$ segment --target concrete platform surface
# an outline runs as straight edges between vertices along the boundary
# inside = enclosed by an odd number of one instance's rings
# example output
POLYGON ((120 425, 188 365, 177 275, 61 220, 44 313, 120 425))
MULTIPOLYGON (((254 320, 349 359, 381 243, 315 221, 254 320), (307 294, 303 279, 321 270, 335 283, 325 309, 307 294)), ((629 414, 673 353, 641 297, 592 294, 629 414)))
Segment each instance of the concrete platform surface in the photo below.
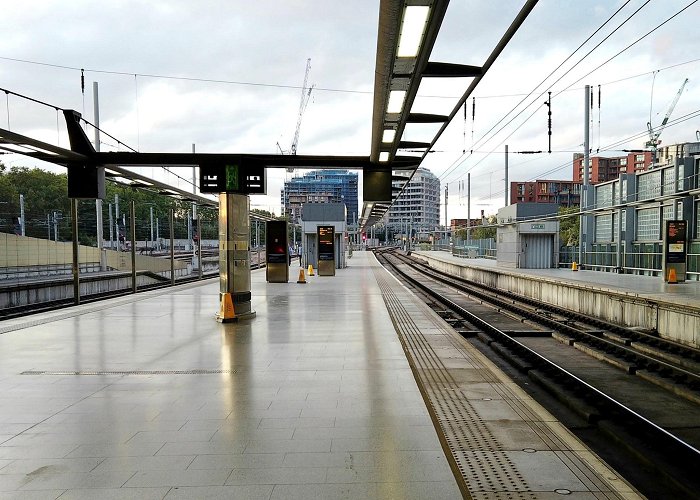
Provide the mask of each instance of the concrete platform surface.
POLYGON ((495 260, 482 258, 472 259, 455 256, 447 252, 437 251, 414 251, 414 255, 421 255, 464 266, 490 269, 505 274, 512 274, 570 283, 573 285, 617 292, 639 297, 645 297, 658 301, 668 302, 686 306, 700 308, 700 281, 687 281, 676 284, 668 284, 660 277, 612 273, 599 271, 581 270, 575 272, 570 269, 561 268, 543 269, 515 269, 499 267, 495 260))
POLYGON ((1 323, 4 334, 0 336, 0 498, 240 498, 244 499, 381 498, 462 498, 381 296, 369 263, 372 254, 361 253, 334 277, 308 277, 308 284, 265 284, 265 270, 252 272, 253 305, 258 317, 250 321, 223 325, 215 322, 219 281, 160 290, 1 323))

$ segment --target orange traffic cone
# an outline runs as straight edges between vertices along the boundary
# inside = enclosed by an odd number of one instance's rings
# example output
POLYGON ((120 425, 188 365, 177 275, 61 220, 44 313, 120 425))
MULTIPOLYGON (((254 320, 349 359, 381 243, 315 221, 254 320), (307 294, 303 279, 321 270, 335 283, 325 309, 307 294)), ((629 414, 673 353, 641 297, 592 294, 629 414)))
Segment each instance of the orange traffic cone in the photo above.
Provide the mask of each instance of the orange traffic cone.
POLYGON ((313 266, 310 264, 309 263, 308 270, 308 275, 310 276, 315 276, 313 266))
POLYGON ((578 271, 578 266, 576 261, 573 261, 572 263, 571 270, 574 271, 578 271))
POLYGON ((668 283, 671 284, 677 284, 677 275, 676 271, 674 267, 669 268, 668 277, 668 283))
POLYGON ((235 313, 232 298, 230 293, 221 293, 220 296, 220 310, 217 316, 217 321, 222 322, 228 322, 236 320, 235 313))
POLYGON ((306 284, 307 282, 305 278, 304 269, 302 268, 300 268, 299 273, 299 275, 297 283, 300 284, 306 284))

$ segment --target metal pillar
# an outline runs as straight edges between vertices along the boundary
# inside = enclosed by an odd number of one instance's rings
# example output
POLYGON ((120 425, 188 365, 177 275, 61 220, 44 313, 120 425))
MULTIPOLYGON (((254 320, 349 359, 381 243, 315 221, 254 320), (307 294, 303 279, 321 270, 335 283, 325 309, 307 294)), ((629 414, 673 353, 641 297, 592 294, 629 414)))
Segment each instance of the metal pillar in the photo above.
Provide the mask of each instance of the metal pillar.
POLYGON ((175 285, 175 278, 174 241, 174 209, 171 207, 169 215, 170 237, 170 258, 171 280, 171 285, 175 285))
POLYGON ((135 201, 132 200, 130 204, 130 228, 131 250, 131 258, 132 290, 133 293, 136 293, 137 289, 136 270, 136 251, 135 208, 135 201))
POLYGON ((582 191, 580 197, 580 208, 581 214, 579 217, 580 224, 579 233, 579 250, 578 263, 580 267, 583 264, 584 246, 587 242, 587 235, 584 235, 587 225, 586 223, 587 217, 583 212, 587 209, 588 203, 589 173, 589 141, 590 101, 590 86, 586 84, 585 88, 584 111, 584 147, 582 191))
POLYGON ((24 195, 20 193, 19 197, 20 207, 20 227, 21 231, 20 232, 21 236, 25 236, 25 216, 24 199, 24 195))
POLYGON ((249 214, 250 210, 250 201, 248 195, 232 194, 219 194, 219 231, 220 303, 224 306, 226 298, 230 295, 234 310, 232 318, 219 315, 216 321, 225 322, 254 318, 256 313, 252 310, 251 295, 250 257, 249 250, 250 228, 249 214))
POLYGON ((505 207, 509 206, 510 202, 510 194, 508 178, 508 171, 509 167, 508 162, 508 145, 505 145, 505 201, 505 207))
POLYGON ((470 240, 471 222, 470 201, 471 201, 470 194, 470 172, 467 175, 467 228, 466 232, 467 240, 468 245, 470 240))
POLYGON ((78 200, 72 197, 71 202, 72 239, 72 261, 73 283, 74 305, 80 305, 79 264, 79 246, 78 223, 77 216, 78 218, 78 200))

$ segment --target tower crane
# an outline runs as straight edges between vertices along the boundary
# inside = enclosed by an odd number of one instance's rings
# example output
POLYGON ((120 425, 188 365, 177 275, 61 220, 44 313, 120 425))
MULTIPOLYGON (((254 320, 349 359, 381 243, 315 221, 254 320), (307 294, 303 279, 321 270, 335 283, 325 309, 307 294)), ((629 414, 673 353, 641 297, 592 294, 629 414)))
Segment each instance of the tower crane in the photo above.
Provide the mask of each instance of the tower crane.
POLYGON ((652 167, 656 160, 656 151, 661 142, 659 138, 669 120, 670 116, 681 96, 683 89, 689 80, 686 78, 677 93, 660 125, 654 129, 649 121, 647 125, 649 135, 649 139, 644 145, 651 148, 652 156, 652 167))
MULTIPOLYGON (((303 115, 311 95, 313 89, 315 85, 312 85, 307 88, 308 77, 309 75, 311 63, 311 59, 309 57, 307 60, 305 75, 303 85, 301 91, 301 96, 298 113, 296 127, 294 137, 288 154, 296 155, 303 115)), ((281 153, 285 153, 280 146, 278 141, 277 146, 281 153)), ((287 171, 292 172, 294 168, 288 168, 287 171)))

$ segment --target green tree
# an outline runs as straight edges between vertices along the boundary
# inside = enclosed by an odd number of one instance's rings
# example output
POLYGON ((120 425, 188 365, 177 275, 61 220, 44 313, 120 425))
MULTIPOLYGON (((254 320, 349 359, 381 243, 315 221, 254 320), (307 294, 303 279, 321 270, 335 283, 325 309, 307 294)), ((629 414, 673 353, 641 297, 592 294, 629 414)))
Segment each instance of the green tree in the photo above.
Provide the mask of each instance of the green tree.
MULTIPOLYGON (((575 215, 568 217, 560 217, 560 238, 564 245, 569 246, 577 245, 579 238, 579 217, 575 215)), ((579 212, 579 206, 573 206, 571 207, 560 207, 557 213, 561 216, 565 216, 568 214, 575 214, 579 212)))

